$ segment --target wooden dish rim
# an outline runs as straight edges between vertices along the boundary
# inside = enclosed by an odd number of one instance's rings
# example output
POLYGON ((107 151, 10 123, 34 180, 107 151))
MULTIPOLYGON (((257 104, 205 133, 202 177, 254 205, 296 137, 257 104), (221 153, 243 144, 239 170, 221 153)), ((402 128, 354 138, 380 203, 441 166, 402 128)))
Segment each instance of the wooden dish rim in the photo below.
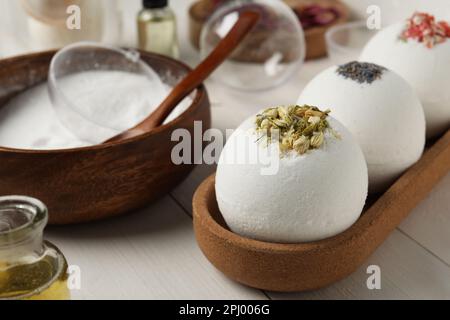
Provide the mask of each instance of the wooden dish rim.
POLYGON ((226 241, 231 243, 236 246, 257 251, 264 251, 281 252, 286 253, 310 251, 319 247, 325 247, 331 244, 335 245, 337 241, 346 241, 342 236, 348 232, 351 228, 334 237, 314 242, 296 243, 275 243, 262 241, 244 237, 237 234, 221 226, 212 216, 208 207, 208 202, 215 193, 214 189, 215 185, 215 172, 205 180, 199 187, 194 195, 193 204, 194 217, 199 217, 198 221, 208 228, 211 233, 226 241))
MULTIPOLYGON (((205 98, 207 94, 206 88, 203 84, 195 90, 195 95, 189 107, 180 115, 168 123, 158 127, 146 133, 133 137, 122 140, 89 146, 73 148, 49 150, 41 150, 25 149, 11 148, 0 146, 0 152, 19 154, 62 154, 75 153, 83 151, 95 151, 105 149, 130 143, 144 140, 150 136, 164 131, 169 128, 174 127, 190 117, 188 116, 195 111, 200 105, 200 101, 205 98)), ((0 65, 13 63, 18 60, 33 59, 55 54, 59 49, 53 49, 29 54, 19 55, 0 60, 0 65)), ((178 60, 160 54, 134 49, 138 51, 143 56, 149 57, 152 56, 165 61, 167 63, 178 67, 187 72, 191 72, 192 68, 186 64, 178 60)))

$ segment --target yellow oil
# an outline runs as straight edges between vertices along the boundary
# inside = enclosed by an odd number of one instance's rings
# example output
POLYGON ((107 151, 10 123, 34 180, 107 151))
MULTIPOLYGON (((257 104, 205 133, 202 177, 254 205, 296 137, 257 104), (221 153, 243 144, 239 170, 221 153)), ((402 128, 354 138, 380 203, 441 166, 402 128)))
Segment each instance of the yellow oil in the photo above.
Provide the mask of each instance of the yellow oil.
POLYGON ((172 11, 168 8, 162 8, 164 9, 142 10, 138 16, 138 41, 140 49, 160 54, 169 56, 173 58, 179 58, 179 53, 176 18, 172 11))
POLYGON ((5 263, 0 263, 0 299, 46 300, 66 300, 70 299, 70 292, 67 285, 68 276, 67 273, 67 263, 64 261, 63 265, 58 264, 58 258, 50 256, 48 256, 34 263, 15 266, 9 266, 5 263))

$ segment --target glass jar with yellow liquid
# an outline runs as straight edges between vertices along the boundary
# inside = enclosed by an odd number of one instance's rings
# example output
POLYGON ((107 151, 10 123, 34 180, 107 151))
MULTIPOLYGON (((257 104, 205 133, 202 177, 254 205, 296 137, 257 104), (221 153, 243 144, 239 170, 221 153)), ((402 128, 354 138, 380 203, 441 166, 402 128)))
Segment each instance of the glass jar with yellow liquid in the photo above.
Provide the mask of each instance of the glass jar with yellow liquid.
POLYGON ((41 202, 35 199, 19 196, 0 197, 0 299, 59 300, 70 299, 70 292, 67 285, 68 276, 67 271, 68 265, 62 253, 52 244, 43 240, 43 232, 48 220, 48 212, 46 206, 41 202))
POLYGON ((179 52, 176 17, 173 11, 168 5, 168 0, 143 0, 144 9, 140 11, 137 18, 138 24, 138 41, 140 49, 172 57, 176 59, 179 58, 179 52))

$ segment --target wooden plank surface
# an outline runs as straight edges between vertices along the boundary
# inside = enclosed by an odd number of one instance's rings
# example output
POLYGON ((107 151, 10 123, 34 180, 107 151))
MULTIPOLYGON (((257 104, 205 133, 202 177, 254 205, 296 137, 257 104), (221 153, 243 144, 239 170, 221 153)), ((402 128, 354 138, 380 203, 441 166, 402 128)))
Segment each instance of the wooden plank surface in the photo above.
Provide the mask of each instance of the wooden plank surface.
POLYGON ((268 293, 272 299, 450 299, 450 268, 411 240, 399 231, 395 231, 362 267, 349 277, 327 288, 313 292, 297 294, 288 294, 268 293), (367 272, 367 268, 372 265, 380 266, 381 274, 381 290, 368 290, 367 281, 370 276, 367 272))
POLYGON ((46 238, 56 244, 64 253, 70 264, 81 267, 81 290, 72 292, 75 299, 253 299, 265 299, 266 297, 259 291, 243 287, 228 280, 218 272, 208 263, 196 245, 190 217, 170 198, 166 197, 157 203, 136 213, 96 223, 65 227, 49 227, 46 232, 46 238))
POLYGON ((399 227, 402 231, 436 256, 443 260, 446 264, 450 265, 450 174, 444 179, 443 179, 426 200, 421 203, 399 227))

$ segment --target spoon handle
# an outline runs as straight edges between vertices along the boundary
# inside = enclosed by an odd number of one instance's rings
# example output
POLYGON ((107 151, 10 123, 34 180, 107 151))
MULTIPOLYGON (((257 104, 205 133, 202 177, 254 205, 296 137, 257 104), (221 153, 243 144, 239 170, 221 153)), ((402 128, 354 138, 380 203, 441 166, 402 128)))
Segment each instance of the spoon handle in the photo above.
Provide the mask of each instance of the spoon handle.
POLYGON ((176 86, 171 93, 154 113, 145 121, 142 124, 146 130, 151 129, 162 124, 163 122, 175 107, 196 88, 203 83, 216 68, 221 65, 240 43, 247 34, 253 27, 259 18, 259 14, 250 11, 242 14, 239 19, 230 31, 204 61, 199 65, 176 86))
POLYGON ((150 116, 140 123, 131 129, 107 141, 108 142, 120 140, 125 138, 129 138, 149 131, 154 128, 160 126, 172 111, 180 102, 206 80, 211 73, 226 60, 229 56, 256 24, 259 20, 260 14, 253 11, 247 11, 242 13, 237 21, 232 28, 205 60, 204 60, 193 70, 178 84, 176 85, 168 96, 150 116))

